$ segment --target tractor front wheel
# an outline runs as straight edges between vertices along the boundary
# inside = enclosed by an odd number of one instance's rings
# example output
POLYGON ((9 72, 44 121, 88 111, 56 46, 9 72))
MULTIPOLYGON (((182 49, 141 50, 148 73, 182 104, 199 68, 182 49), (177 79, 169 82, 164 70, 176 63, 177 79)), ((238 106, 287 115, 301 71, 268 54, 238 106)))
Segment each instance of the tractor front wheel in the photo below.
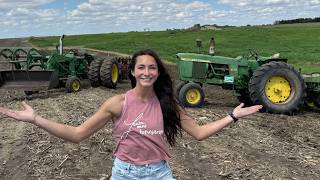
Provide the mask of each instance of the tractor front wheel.
POLYGON ((109 88, 116 88, 117 84, 119 80, 119 68, 118 63, 116 59, 105 59, 102 63, 100 71, 101 81, 103 86, 105 86, 109 88))
POLYGON ((174 88, 174 94, 178 99, 179 97, 179 93, 182 87, 186 84, 188 83, 184 81, 182 81, 178 83, 174 88))
POLYGON ((249 83, 249 90, 251 99, 254 104, 261 104, 267 112, 285 114, 291 114, 296 111, 304 104, 305 90, 305 84, 301 74, 297 71, 290 65, 284 62, 277 62, 273 61, 263 65, 253 73, 249 83))
POLYGON ((72 76, 68 78, 66 82, 66 86, 67 92, 71 93, 72 92, 76 92, 80 91, 81 87, 80 79, 79 78, 75 76, 72 76))
POLYGON ((200 85, 192 82, 191 82, 182 86, 182 87, 179 93, 179 100, 184 106, 189 107, 202 107, 204 103, 205 94, 200 85))

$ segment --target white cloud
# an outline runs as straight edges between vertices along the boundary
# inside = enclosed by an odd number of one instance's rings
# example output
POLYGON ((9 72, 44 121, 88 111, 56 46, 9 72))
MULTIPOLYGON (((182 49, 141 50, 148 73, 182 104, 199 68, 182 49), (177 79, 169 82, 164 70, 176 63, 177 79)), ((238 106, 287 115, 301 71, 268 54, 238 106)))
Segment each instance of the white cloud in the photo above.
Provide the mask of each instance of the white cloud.
POLYGON ((193 14, 189 14, 184 12, 180 12, 174 16, 177 16, 175 17, 182 19, 180 18, 185 18, 193 16, 191 15, 193 14))
POLYGON ((165 29, 167 28, 191 26, 195 23, 205 23, 206 17, 212 12, 214 12, 213 7, 207 3, 199 1, 183 2, 175 0, 174 1, 170 0, 120 0, 103 1, 97 0, 91 0, 78 5, 76 9, 69 11, 67 16, 68 22, 72 23, 72 21, 81 19, 85 23, 92 23, 93 21, 97 23, 110 23, 105 25, 105 27, 111 26, 113 24, 121 25, 122 22, 125 30, 141 30, 148 27, 155 30, 158 29, 165 29), (136 28, 129 28, 134 26, 136 28))
POLYGON ((35 7, 50 3, 56 0, 21 0, 0 0, 0 10, 4 10, 13 8, 22 7, 26 8, 35 7))
MULTIPOLYGON (((237 22, 233 21, 235 25, 251 24, 270 24, 277 20, 290 19, 309 17, 315 17, 319 16, 320 3, 319 0, 313 0, 309 1, 301 0, 266 0, 262 1, 250 0, 219 0, 218 3, 222 4, 229 7, 235 13, 227 13, 226 18, 234 19, 238 20, 237 22)), ((227 22, 232 23, 231 20, 227 22)))
POLYGON ((31 23, 34 21, 40 22, 43 21, 47 22, 52 20, 55 18, 59 19, 59 14, 56 10, 48 9, 42 10, 38 10, 22 8, 16 8, 18 9, 13 9, 9 11, 6 15, 6 18, 4 18, 1 20, 0 21, 6 21, 15 20, 19 24, 23 21, 27 21, 32 25, 31 23))
POLYGON ((320 0, 311 0, 310 3, 310 4, 315 5, 319 5, 320 4, 320 0))

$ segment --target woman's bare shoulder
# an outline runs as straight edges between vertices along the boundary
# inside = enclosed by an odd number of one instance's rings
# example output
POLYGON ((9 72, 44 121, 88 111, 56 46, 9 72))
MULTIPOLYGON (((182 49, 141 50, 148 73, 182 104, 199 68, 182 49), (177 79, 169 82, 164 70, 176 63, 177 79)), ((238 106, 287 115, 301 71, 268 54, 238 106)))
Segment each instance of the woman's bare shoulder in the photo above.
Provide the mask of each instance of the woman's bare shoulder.
POLYGON ((124 104, 125 96, 125 94, 118 94, 120 95, 116 95, 108 99, 103 103, 102 108, 106 110, 111 112, 113 115, 118 116, 121 114, 124 104))
POLYGON ((118 102, 119 103, 123 102, 125 99, 125 94, 119 94, 112 97, 113 100, 118 102))
POLYGON ((125 99, 125 94, 119 94, 114 96, 113 96, 109 98, 106 100, 105 101, 103 104, 109 106, 113 106, 121 104, 123 104, 123 103, 125 99))

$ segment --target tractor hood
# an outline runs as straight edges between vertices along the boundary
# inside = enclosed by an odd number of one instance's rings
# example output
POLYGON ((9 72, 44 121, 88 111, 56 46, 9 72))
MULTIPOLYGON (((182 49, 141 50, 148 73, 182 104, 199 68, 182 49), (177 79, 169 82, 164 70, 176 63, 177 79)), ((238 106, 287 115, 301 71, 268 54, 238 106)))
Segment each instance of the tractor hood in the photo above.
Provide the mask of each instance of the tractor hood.
POLYGON ((178 59, 184 61, 192 61, 199 62, 210 63, 214 61, 221 60, 234 60, 241 59, 241 56, 240 56, 236 58, 232 58, 220 56, 215 56, 202 54, 192 53, 178 53, 177 56, 178 59))
POLYGON ((238 61, 242 60, 264 62, 268 62, 272 60, 275 61, 280 61, 287 62, 287 59, 281 58, 279 53, 277 53, 271 56, 259 56, 261 55, 253 56, 240 56, 233 58, 221 56, 215 56, 203 54, 191 53, 178 53, 177 56, 178 59, 182 61, 192 61, 197 62, 210 63, 219 61, 223 62, 224 61, 233 61, 237 60, 238 61))

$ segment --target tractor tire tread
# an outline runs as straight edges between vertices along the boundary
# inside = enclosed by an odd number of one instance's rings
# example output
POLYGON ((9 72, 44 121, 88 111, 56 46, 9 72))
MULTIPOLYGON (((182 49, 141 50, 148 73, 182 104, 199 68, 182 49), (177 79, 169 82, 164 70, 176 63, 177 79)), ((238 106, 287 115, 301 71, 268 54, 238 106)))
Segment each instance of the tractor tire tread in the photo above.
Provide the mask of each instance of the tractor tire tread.
POLYGON ((175 85, 174 90, 174 95, 177 97, 175 98, 179 98, 179 93, 182 87, 186 84, 188 83, 184 81, 179 81, 181 82, 177 83, 177 85, 175 85))
POLYGON ((90 81, 92 87, 97 87, 101 85, 100 70, 103 60, 104 59, 96 59, 92 61, 90 65, 88 73, 88 77, 90 81))
POLYGON ((113 59, 105 59, 102 63, 100 70, 100 74, 101 80, 102 85, 109 88, 116 88, 119 78, 118 76, 118 80, 115 82, 112 81, 112 65, 115 64, 119 67, 116 58, 111 58, 113 59))

